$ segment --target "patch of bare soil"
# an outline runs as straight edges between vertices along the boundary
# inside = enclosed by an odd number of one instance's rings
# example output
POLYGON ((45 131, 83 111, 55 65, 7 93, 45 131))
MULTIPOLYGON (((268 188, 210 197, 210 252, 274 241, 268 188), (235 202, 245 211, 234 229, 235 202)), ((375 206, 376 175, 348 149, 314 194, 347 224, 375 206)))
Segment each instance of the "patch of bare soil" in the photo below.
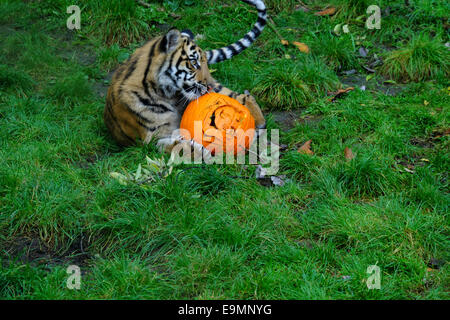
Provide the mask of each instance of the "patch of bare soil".
POLYGON ((72 42, 75 38, 75 32, 71 30, 67 29, 57 33, 52 33, 52 36, 64 46, 59 47, 57 51, 57 55, 62 58, 68 60, 73 60, 83 66, 89 66, 94 64, 96 60, 96 54, 94 48, 90 46, 86 45, 72 44, 72 42))
MULTIPOLYGON (((53 35, 64 45, 57 51, 57 55, 63 59, 76 61, 81 66, 95 67, 95 63, 97 58, 94 48, 89 46, 84 45, 72 45, 72 42, 75 37, 74 31, 66 30, 66 31, 53 35)), ((113 70, 106 75, 103 79, 98 80, 93 83, 92 88, 95 94, 103 98, 106 96, 110 81, 115 70, 113 70)))
POLYGON ((286 129, 290 129, 294 127, 295 127, 296 123, 300 117, 301 111, 297 110, 293 110, 295 111, 276 111, 272 112, 273 119, 276 123, 280 125, 281 128, 286 129))
POLYGON ((438 144, 443 141, 444 137, 450 135, 450 129, 448 128, 437 128, 433 130, 433 131, 430 136, 424 137, 413 137, 410 141, 411 144, 422 148, 432 148, 437 144, 438 144))
POLYGON ((102 98, 106 97, 107 92, 113 75, 115 71, 116 70, 112 70, 100 81, 96 81, 93 85, 93 87, 94 93, 102 98))
POLYGON ((394 84, 385 82, 389 79, 380 79, 376 80, 374 79, 367 81, 366 79, 366 75, 360 74, 353 74, 346 76, 341 76, 340 80, 344 85, 353 87, 357 87, 364 90, 377 91, 381 92, 387 95, 394 96, 398 95, 404 90, 405 86, 404 84, 394 84))
POLYGON ((285 130, 289 130, 293 128, 299 124, 307 124, 314 123, 320 121, 321 117, 320 116, 310 115, 301 116, 302 110, 292 110, 290 111, 273 111, 271 112, 273 119, 281 128, 285 130))
POLYGON ((68 249, 61 253, 61 249, 53 248, 41 241, 38 236, 32 237, 22 236, 13 240, 2 243, 0 247, 4 248, 0 254, 4 257, 6 261, 15 261, 22 264, 29 264, 34 266, 43 265, 48 267, 60 265, 61 266, 75 265, 82 266, 88 265, 91 255, 84 250, 88 243, 87 239, 83 236, 75 240, 68 249))
POLYGON ((109 150, 103 150, 97 153, 92 153, 86 154, 82 156, 82 160, 76 161, 71 160, 73 159, 67 159, 67 161, 82 169, 88 169, 92 166, 96 164, 97 162, 109 157, 111 155, 109 150))

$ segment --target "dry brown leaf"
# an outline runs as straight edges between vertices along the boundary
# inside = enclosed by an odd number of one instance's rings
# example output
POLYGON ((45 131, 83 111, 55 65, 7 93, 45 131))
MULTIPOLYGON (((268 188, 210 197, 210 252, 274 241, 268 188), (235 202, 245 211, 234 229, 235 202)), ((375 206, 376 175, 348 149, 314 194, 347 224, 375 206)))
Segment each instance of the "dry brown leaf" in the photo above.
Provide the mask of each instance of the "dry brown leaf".
POLYGON ((339 98, 344 94, 350 91, 354 90, 354 87, 348 87, 350 88, 342 89, 337 90, 339 91, 333 92, 328 92, 328 95, 332 95, 333 96, 329 99, 327 100, 331 102, 339 98))
POLYGON ((281 39, 281 43, 286 46, 290 44, 289 43, 287 40, 281 39))
POLYGON ((293 42, 293 46, 294 44, 301 52, 305 53, 309 53, 310 51, 309 47, 304 43, 300 42, 293 42))
POLYGON ((344 151, 344 153, 346 161, 350 161, 355 158, 355 156, 350 148, 346 147, 344 151))
POLYGON ((315 153, 310 149, 312 141, 313 140, 307 140, 298 150, 298 152, 306 154, 312 155, 315 153))
POLYGON ((330 16, 334 14, 335 14, 336 10, 337 9, 333 7, 329 7, 331 8, 328 8, 319 12, 316 12, 315 15, 320 16, 330 16))

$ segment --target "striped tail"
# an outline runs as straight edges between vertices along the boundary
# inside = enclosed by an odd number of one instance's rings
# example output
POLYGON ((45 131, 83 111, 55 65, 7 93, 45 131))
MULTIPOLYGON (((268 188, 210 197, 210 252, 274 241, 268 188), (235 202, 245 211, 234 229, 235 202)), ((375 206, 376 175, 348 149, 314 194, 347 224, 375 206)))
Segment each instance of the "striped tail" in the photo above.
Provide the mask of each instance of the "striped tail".
POLYGON ((267 22, 267 16, 265 4, 262 0, 242 0, 242 1, 256 7, 258 12, 258 18, 251 31, 248 32, 243 38, 232 44, 228 46, 218 49, 206 51, 206 55, 208 64, 214 64, 231 58, 236 55, 240 53, 251 45, 261 33, 265 26, 267 22))

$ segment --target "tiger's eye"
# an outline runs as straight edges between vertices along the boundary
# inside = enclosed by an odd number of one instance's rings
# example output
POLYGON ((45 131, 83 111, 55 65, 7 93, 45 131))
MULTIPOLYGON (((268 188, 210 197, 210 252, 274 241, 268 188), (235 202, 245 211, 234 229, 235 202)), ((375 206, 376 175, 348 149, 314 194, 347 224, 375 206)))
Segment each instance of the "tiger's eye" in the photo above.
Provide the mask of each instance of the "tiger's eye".
POLYGON ((197 61, 198 60, 192 59, 191 58, 190 62, 192 66, 196 69, 199 69, 200 66, 199 65, 197 61))

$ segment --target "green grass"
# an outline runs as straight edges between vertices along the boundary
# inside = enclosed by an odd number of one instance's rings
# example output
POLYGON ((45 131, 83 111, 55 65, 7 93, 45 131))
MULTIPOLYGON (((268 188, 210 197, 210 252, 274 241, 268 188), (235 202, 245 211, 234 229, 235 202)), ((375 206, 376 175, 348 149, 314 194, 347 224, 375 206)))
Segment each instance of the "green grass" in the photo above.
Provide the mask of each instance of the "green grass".
POLYGON ((350 7, 346 1, 305 1, 311 12, 295 11, 295 1, 268 2, 275 29, 285 40, 305 42, 312 51, 306 55, 293 46, 283 46, 274 30, 269 27, 250 49, 230 61, 212 66, 214 76, 229 88, 242 92, 247 88, 258 99, 267 116, 268 128, 279 128, 281 143, 288 146, 281 154, 279 175, 286 175, 284 187, 264 187, 255 178, 255 166, 227 165, 177 167, 170 176, 156 178, 152 183, 123 185, 110 176, 110 172, 133 173, 146 157, 161 158, 154 145, 119 148, 109 135, 102 118, 109 73, 150 36, 162 33, 157 24, 166 23, 205 36, 198 42, 204 49, 220 47, 239 38, 253 23, 256 11, 237 1, 158 1, 148 10, 127 2, 82 1, 82 30, 75 32, 66 30, 66 0, 30 2, 8 0, 0 3, 0 248, 0 299, 448 299, 449 267, 448 179, 449 165, 449 126, 448 51, 444 44, 449 41, 441 15, 449 7, 442 2, 412 1, 411 8, 404 8, 404 1, 389 2, 391 13, 383 17, 382 30, 366 30, 357 18, 365 13, 365 0, 350 7), (358 87, 331 103, 326 93, 343 87, 341 72, 354 68, 363 80, 368 74, 362 66, 372 61, 375 53, 385 61, 377 70, 366 91, 358 87), (82 269, 81 290, 68 290, 66 268, 74 263, 82 269), (381 290, 367 290, 367 266, 377 264, 381 269, 381 290), (382 91, 386 78, 404 82, 395 96, 382 91), (334 17, 318 17, 312 13, 332 4, 341 9, 334 17), (296 122, 290 127, 277 118, 285 109, 296 113, 296 122), (348 23, 352 34, 332 35, 335 24, 348 23), (296 150, 310 138, 314 155, 301 154, 296 150), (356 158, 346 162, 344 148, 351 148, 356 158), (370 50, 367 59, 358 55, 360 45, 370 50))
POLYGON ((272 12, 277 14, 284 11, 292 12, 297 4, 298 3, 294 0, 267 0, 266 2, 265 0, 266 7, 272 12))
POLYGON ((138 5, 135 0, 115 0, 111 1, 91 1, 88 5, 91 10, 92 14, 89 19, 93 22, 92 29, 93 33, 99 37, 108 45, 114 44, 125 45, 145 39, 150 33, 152 20, 158 17, 158 20, 162 20, 167 14, 160 15, 154 6, 148 8, 144 8, 138 5))
POLYGON ((22 89, 27 89, 31 87, 33 83, 33 79, 26 73, 15 70, 6 65, 0 65, 0 88, 6 90, 12 88, 17 89, 15 90, 22 89))
POLYGON ((326 33, 320 35, 313 43, 312 48, 322 59, 328 66, 337 71, 349 70, 357 67, 357 60, 355 56, 356 47, 355 48, 351 38, 347 36, 336 37, 330 33, 326 33))
POLYGON ((81 73, 76 73, 57 81, 55 84, 49 86, 45 93, 48 96, 52 98, 57 102, 61 103, 68 102, 73 104, 77 104, 88 101, 92 98, 92 91, 90 83, 88 81, 88 76, 81 73))
POLYGON ((130 55, 126 49, 121 48, 116 44, 114 44, 109 47, 104 47, 99 49, 97 56, 97 60, 101 67, 102 68, 109 71, 115 68, 118 64, 123 62, 128 59, 130 55))
POLYGON ((428 35, 420 34, 417 37, 413 37, 409 43, 403 48, 395 50, 386 54, 385 62, 380 69, 381 73, 390 78, 400 81, 424 81, 439 78, 448 78, 450 75, 450 51, 444 45, 441 38, 435 38, 431 39, 428 35))
POLYGON ((317 58, 301 57, 301 61, 292 62, 286 58, 282 66, 269 67, 264 71, 253 89, 253 91, 263 102, 267 108, 282 110, 286 110, 297 109, 308 104, 315 98, 326 95, 327 91, 334 91, 341 85, 335 73, 329 70, 327 66, 317 58))

